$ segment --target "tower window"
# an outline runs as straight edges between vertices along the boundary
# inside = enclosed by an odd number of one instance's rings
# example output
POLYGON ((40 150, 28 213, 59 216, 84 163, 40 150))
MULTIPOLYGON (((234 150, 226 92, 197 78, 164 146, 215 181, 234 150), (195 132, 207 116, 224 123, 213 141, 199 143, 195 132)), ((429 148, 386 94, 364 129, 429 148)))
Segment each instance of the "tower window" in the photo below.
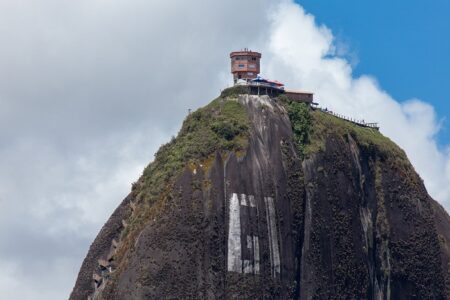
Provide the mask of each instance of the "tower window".
POLYGON ((256 61, 256 57, 252 57, 252 60, 255 61, 256 61))
POLYGON ((240 68, 244 68, 244 64, 239 64, 238 67, 240 68))

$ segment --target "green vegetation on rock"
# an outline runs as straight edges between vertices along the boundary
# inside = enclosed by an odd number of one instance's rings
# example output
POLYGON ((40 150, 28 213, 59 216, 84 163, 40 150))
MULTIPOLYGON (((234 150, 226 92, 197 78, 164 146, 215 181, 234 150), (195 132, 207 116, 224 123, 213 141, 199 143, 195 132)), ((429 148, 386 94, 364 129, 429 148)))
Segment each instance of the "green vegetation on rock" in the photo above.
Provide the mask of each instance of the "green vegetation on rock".
POLYGON ((311 141, 306 150, 307 154, 313 153, 324 150, 326 138, 332 135, 344 137, 349 135, 356 140, 359 146, 370 152, 376 151, 381 157, 382 159, 393 158, 399 163, 403 165, 410 165, 407 157, 404 151, 388 138, 386 137, 377 130, 370 128, 362 127, 323 112, 317 110, 311 112, 312 122, 311 141))
MULTIPOLYGON (((387 162, 401 173, 405 175, 404 178, 417 178, 414 176, 409 176, 416 172, 409 161, 405 152, 393 142, 378 131, 372 128, 362 127, 321 111, 311 109, 305 104, 291 101, 282 94, 277 100, 285 106, 291 122, 294 135, 294 141, 299 152, 301 158, 307 158, 316 153, 324 152, 327 140, 331 138, 341 138, 347 141, 350 137, 355 140, 361 150, 369 154, 374 154, 380 159, 387 162)), ((419 182, 414 182, 414 184, 419 184, 419 182)))
MULTIPOLYGON (((156 154, 155 161, 148 166, 144 171, 142 180, 145 187, 161 186, 157 183, 170 179, 184 168, 190 161, 199 162, 215 152, 228 150, 239 151, 244 150, 247 144, 248 130, 249 127, 248 120, 244 107, 236 101, 225 100, 222 98, 218 98, 205 107, 200 109, 189 115, 184 122, 177 138, 172 139, 172 141, 162 146, 156 154)), ((149 193, 158 195, 159 191, 154 190, 149 193)))
POLYGON ((221 93, 221 98, 234 97, 241 94, 248 94, 249 92, 249 88, 246 86, 238 85, 237 85, 224 89, 221 93))
POLYGON ((327 140, 335 138, 341 138, 348 141, 349 138, 352 138, 363 152, 382 162, 386 162, 389 166, 395 169, 397 173, 401 175, 404 180, 415 186, 420 186, 422 183, 418 181, 418 177, 405 152, 396 144, 377 130, 372 128, 362 127, 334 116, 318 110, 311 110, 310 113, 312 123, 309 142, 306 146, 304 153, 306 157, 319 152, 324 152, 327 140))
POLYGON ((161 211, 166 202, 171 200, 171 187, 179 174, 187 167, 202 165, 206 168, 211 161, 211 157, 217 150, 224 154, 228 151, 242 152, 247 148, 249 132, 249 120, 244 107, 235 98, 228 95, 226 99, 221 96, 205 107, 201 108, 187 116, 177 137, 161 147, 155 155, 155 160, 146 167, 140 179, 132 186, 138 208, 128 221, 128 225, 122 233, 122 239, 125 241, 118 256, 123 256, 130 246, 130 242, 135 234, 140 231, 147 221, 152 218, 161 211))
POLYGON ((312 124, 311 121, 311 116, 309 111, 309 107, 305 103, 293 102, 287 102, 286 109, 287 107, 289 117, 291 122, 294 135, 294 141, 300 154, 302 158, 305 156, 306 148, 310 141, 310 133, 312 124))

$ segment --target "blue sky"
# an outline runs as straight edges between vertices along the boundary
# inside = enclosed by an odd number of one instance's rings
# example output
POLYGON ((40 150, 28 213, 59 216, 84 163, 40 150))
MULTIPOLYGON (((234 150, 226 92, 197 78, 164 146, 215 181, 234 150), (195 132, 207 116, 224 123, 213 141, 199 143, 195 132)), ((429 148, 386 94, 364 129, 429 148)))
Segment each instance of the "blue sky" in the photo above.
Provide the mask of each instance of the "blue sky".
POLYGON ((338 39, 347 45, 352 56, 356 56, 355 75, 364 74, 370 74, 376 77, 382 87, 396 99, 402 101, 416 97, 431 104, 435 107, 440 119, 444 120, 442 129, 439 135, 439 141, 442 146, 450 142, 450 112, 449 99, 450 60, 448 56, 450 52, 450 1, 444 0, 422 1, 418 0, 408 1, 389 1, 385 0, 373 1, 347 0, 343 1, 337 0, 320 1, 316 0, 296 1, 303 6, 306 11, 314 15, 319 24, 323 24, 330 28, 338 39))

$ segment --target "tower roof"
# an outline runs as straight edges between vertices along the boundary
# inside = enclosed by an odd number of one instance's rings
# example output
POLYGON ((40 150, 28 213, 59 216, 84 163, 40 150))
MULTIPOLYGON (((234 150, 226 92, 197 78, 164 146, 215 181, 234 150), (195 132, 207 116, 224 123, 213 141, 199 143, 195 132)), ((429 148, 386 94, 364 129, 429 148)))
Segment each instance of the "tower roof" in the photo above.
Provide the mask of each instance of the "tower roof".
POLYGON ((230 58, 235 57, 233 56, 246 55, 254 56, 260 58, 262 57, 261 53, 253 51, 246 49, 239 51, 234 51, 230 53, 230 58))

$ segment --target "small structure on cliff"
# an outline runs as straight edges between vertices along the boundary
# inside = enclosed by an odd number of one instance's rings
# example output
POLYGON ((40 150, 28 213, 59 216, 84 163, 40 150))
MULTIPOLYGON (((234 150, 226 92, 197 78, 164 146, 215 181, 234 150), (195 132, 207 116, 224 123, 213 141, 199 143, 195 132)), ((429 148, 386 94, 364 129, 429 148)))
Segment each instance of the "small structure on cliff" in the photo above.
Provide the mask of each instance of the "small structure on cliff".
POLYGON ((233 76, 234 83, 236 84, 238 80, 248 80, 256 78, 260 71, 260 65, 261 53, 255 52, 246 48, 240 51, 235 51, 230 53, 231 65, 231 72, 233 76))
POLYGON ((304 102, 312 104, 313 102, 313 93, 302 91, 286 89, 285 91, 285 95, 290 99, 294 101, 300 102, 304 102))
POLYGON ((309 104, 313 104, 313 93, 308 92, 285 89, 284 84, 278 81, 266 79, 259 76, 260 72, 260 61, 262 56, 260 52, 255 52, 246 48, 240 51, 234 51, 230 53, 231 65, 231 72, 233 75, 233 80, 235 85, 244 85, 249 87, 249 93, 259 95, 277 96, 284 93, 291 101, 304 102, 309 104))

